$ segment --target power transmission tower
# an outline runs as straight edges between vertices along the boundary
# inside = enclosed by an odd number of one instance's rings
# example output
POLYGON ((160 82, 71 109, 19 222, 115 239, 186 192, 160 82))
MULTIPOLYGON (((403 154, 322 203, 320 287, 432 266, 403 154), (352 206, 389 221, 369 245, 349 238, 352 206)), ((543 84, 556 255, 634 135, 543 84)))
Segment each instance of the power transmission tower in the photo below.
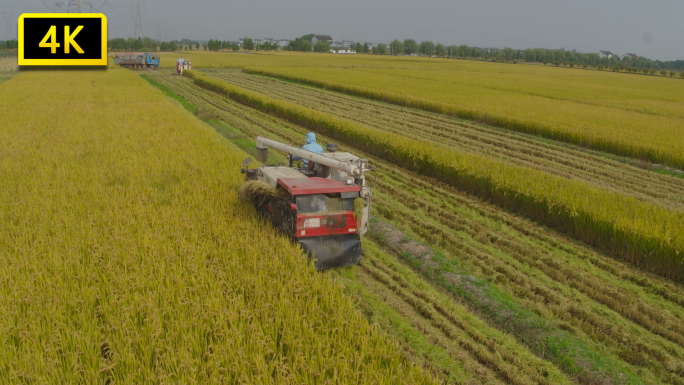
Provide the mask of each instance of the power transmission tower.
POLYGON ((56 7, 64 9, 68 13, 82 13, 82 7, 89 6, 92 10, 92 4, 88 2, 84 2, 83 0, 66 0, 63 2, 56 3, 56 7))
POLYGON ((5 21, 7 25, 7 40, 12 40, 12 36, 11 32, 12 26, 13 13, 11 12, 3 12, 3 16, 5 21))
POLYGON ((156 30, 156 39, 158 44, 162 43, 161 42, 161 34, 162 36, 161 29, 161 16, 158 16, 156 30))
POLYGON ((55 7, 49 7, 45 0, 41 0, 44 6, 51 10, 49 11, 56 12, 74 13, 89 12, 91 13, 99 11, 102 8, 107 5, 108 0, 103 0, 99 6, 93 6, 92 2, 88 2, 81 0, 67 0, 61 1, 54 3, 55 7))
POLYGON ((142 13, 141 8, 142 2, 139 1, 137 4, 136 11, 136 15, 134 28, 134 32, 133 36, 138 37, 142 40, 144 34, 143 30, 142 17, 142 13))

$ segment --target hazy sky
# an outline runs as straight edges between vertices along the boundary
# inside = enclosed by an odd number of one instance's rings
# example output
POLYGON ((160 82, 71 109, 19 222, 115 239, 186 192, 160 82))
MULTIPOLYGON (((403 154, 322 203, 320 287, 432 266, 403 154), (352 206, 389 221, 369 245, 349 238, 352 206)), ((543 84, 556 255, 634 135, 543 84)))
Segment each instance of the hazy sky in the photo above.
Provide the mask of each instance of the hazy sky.
MULTIPOLYGON (((109 38, 133 36, 135 2, 144 1, 143 26, 146 35, 157 38, 157 21, 161 20, 161 37, 165 40, 185 38, 233 40, 246 36, 257 38, 292 38, 311 33, 330 34, 333 39, 387 43, 393 39, 413 38, 417 41, 427 40, 445 44, 466 44, 479 47, 554 48, 576 49, 582 52, 608 50, 620 55, 628 52, 654 59, 669 60, 684 59, 684 0, 575 0, 571 1, 549 0, 424 0, 418 1, 396 0, 336 0, 232 0, 90 0, 91 4, 107 15, 110 22, 109 38)), ((15 22, 12 32, 16 39, 16 18, 23 12, 45 12, 54 7, 56 0, 0 0, 0 39, 7 38, 7 27, 1 12, 13 12, 15 22)))

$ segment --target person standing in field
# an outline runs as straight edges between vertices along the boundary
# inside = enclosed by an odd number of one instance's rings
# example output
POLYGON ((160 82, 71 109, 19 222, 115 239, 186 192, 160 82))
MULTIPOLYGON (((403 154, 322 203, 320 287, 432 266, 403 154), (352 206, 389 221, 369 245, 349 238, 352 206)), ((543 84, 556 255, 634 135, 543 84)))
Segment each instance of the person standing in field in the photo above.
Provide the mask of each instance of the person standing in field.
POLYGON ((182 56, 178 59, 177 64, 177 69, 178 73, 182 76, 183 68, 183 64, 184 60, 183 60, 182 56))

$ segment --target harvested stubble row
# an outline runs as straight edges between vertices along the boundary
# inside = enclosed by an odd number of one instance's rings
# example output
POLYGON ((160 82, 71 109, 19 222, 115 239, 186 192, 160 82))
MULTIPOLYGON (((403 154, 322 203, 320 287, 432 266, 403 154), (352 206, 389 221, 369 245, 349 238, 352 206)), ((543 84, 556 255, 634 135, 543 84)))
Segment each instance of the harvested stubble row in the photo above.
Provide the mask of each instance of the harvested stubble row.
MULTIPOLYGON (((420 71, 404 68, 333 68, 305 66, 276 68, 260 67, 255 65, 243 69, 249 72, 312 85, 348 94, 473 120, 482 121, 492 125, 560 140, 594 149, 666 164, 684 171, 684 142, 681 137, 682 115, 674 111, 682 108, 682 101, 676 93, 662 93, 676 100, 667 100, 674 108, 663 116, 644 113, 639 109, 623 109, 622 102, 618 102, 616 106, 599 106, 575 101, 591 100, 591 96, 577 94, 569 101, 567 97, 535 94, 534 91, 519 93, 516 87, 521 77, 516 74, 500 79, 500 83, 508 85, 509 89, 501 88, 496 82, 487 86, 469 83, 466 76, 460 71, 420 71)), ((677 85, 664 84, 665 88, 676 90, 677 85)), ((614 87, 613 92, 623 91, 622 87, 614 87)), ((556 86, 556 92, 562 88, 562 84, 556 86)), ((492 78, 478 79, 487 82, 492 78)), ((662 79, 652 79, 658 83, 662 79)))
POLYGON ((450 146, 464 152, 480 154, 502 161, 532 168, 565 178, 578 180, 596 187, 631 196, 675 210, 684 211, 684 179, 655 173, 584 151, 564 147, 521 135, 436 114, 355 97, 260 76, 248 75, 240 71, 210 71, 208 75, 260 93, 375 128, 400 134, 413 138, 450 146))
MULTIPOLYGON (((368 241, 364 244, 365 254, 359 269, 354 270, 354 275, 364 282, 365 291, 357 293, 362 298, 370 295, 390 297, 395 310, 411 321, 420 329, 427 329, 432 338, 465 368, 468 375, 462 376, 460 382, 471 383, 478 381, 489 384, 554 384, 571 383, 571 381, 549 362, 545 362, 517 344, 512 337, 491 328, 461 305, 453 302, 451 298, 437 291, 407 267, 402 265, 368 241)), ((343 272, 337 275, 344 276, 343 272)))
MULTIPOLYGON (((439 246, 450 260, 459 262, 463 269, 492 282, 521 304, 539 314, 550 324, 555 323, 589 345, 594 345, 607 356, 614 356, 633 366, 644 382, 684 383, 684 352, 681 339, 684 315, 684 287, 633 268, 495 207, 465 196, 449 186, 414 174, 353 147, 349 151, 371 160, 379 169, 380 178, 374 193, 374 204, 380 213, 392 218, 393 223, 419 240, 439 246)), ((236 130, 232 137, 264 135, 289 143, 301 141, 307 129, 258 112, 177 77, 154 77, 205 111, 236 130)), ((321 144, 333 140, 325 136, 320 136, 321 144)), ((369 285, 368 276, 364 273, 361 279, 369 285)), ((502 328, 515 335, 516 330, 509 330, 502 324, 502 328)), ((550 359, 551 353, 547 347, 545 357, 550 359)), ((393 321, 388 324, 390 328, 397 324, 393 321)), ((529 346, 534 350, 540 346, 529 346)))
POLYGON ((394 133, 375 129, 291 103, 265 96, 208 76, 201 72, 191 71, 189 75, 193 77, 196 84, 227 95, 243 103, 345 141, 404 167, 426 174, 492 201, 502 206, 547 224, 641 267, 679 281, 684 281, 684 268, 682 264, 684 245, 684 213, 672 211, 634 198, 591 186, 580 181, 567 179, 526 167, 506 163, 475 154, 461 152, 435 143, 418 140, 394 133))
POLYGON ((397 347, 369 324, 338 285, 306 265, 300 250, 258 219, 252 208, 238 201, 240 151, 173 104, 129 70, 35 72, 20 75, 0 85, 0 108, 3 125, 0 135, 0 343, 0 383, 142 383, 157 382, 190 383, 435 383, 433 378, 405 362, 397 347))

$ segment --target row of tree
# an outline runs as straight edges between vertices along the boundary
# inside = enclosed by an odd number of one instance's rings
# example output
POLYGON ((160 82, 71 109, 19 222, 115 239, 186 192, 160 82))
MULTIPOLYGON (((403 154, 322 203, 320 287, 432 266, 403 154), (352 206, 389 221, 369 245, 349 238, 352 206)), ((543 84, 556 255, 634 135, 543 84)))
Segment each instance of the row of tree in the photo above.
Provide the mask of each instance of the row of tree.
MULTIPOLYGON (((404 41, 394 40, 389 45, 381 44, 371 48, 366 44, 357 43, 352 47, 357 53, 403 55, 419 55, 458 58, 470 58, 511 62, 520 61, 548 64, 616 69, 623 71, 631 71, 635 69, 640 72, 649 73, 662 70, 684 71, 684 60, 668 61, 653 60, 641 57, 635 58, 628 56, 620 57, 615 55, 602 57, 597 53, 582 53, 560 49, 554 50, 537 48, 533 49, 519 50, 507 47, 502 49, 471 47, 467 45, 453 45, 447 46, 427 41, 419 43, 412 39, 405 39, 404 41)), ((151 52, 202 49, 200 42, 187 40, 160 43, 148 37, 142 39, 128 38, 116 38, 109 41, 108 48, 113 51, 147 51, 151 52)), ((277 44, 267 42, 255 45, 252 39, 245 38, 241 47, 229 41, 211 40, 203 46, 204 50, 216 51, 228 49, 235 51, 242 49, 249 51, 255 50, 259 51, 278 50, 277 44)), ((289 51, 316 52, 329 52, 331 48, 330 42, 320 40, 313 47, 311 41, 314 35, 310 34, 295 39, 282 49, 289 51)), ((0 41, 0 50, 16 49, 17 45, 16 39, 8 41, 0 41)))
POLYGON ((210 51, 217 51, 225 49, 229 49, 234 51, 238 51, 240 48, 237 43, 232 43, 228 41, 223 41, 211 39, 206 43, 206 48, 210 51))
MULTIPOLYGON (((292 41, 286 46, 283 49, 287 51, 316 52, 329 52, 332 50, 338 51, 342 48, 336 47, 332 47, 330 43, 326 41, 317 41, 313 47, 311 41, 314 35, 313 33, 308 35, 305 35, 292 41)), ((362 44, 357 42, 355 46, 349 47, 359 53, 386 54, 386 45, 381 44, 376 47, 370 48, 367 43, 362 44)))
POLYGON ((158 51, 159 47, 158 42, 148 37, 144 37, 144 39, 137 39, 132 37, 127 39, 119 38, 115 38, 108 41, 108 49, 112 51, 145 51, 154 52, 158 51))
POLYGON ((311 52, 313 48, 311 42, 312 37, 313 39, 314 34, 308 34, 310 35, 305 35, 290 42, 289 45, 285 46, 283 49, 287 51, 292 51, 311 52))
POLYGON ((527 49, 519 52, 515 55, 528 62, 549 63, 573 63, 576 65, 596 67, 600 66, 607 67, 619 67, 623 69, 635 68, 652 70, 684 70, 684 60, 668 61, 653 60, 643 57, 633 58, 629 56, 620 57, 616 55, 602 57, 597 53, 580 53, 571 51, 559 50, 537 49, 527 49))
POLYGON ((624 69, 630 68, 649 69, 684 70, 684 60, 668 61, 653 60, 641 57, 635 58, 628 56, 620 57, 615 55, 602 57, 597 53, 582 53, 560 49, 555 50, 547 49, 534 49, 518 50, 507 47, 503 49, 470 47, 468 45, 446 46, 426 41, 419 43, 412 39, 407 39, 402 42, 398 40, 392 41, 389 46, 389 53, 393 55, 422 55, 444 57, 458 57, 481 58, 486 60, 519 61, 556 64, 561 63, 595 67, 599 66, 608 67, 618 67, 624 69))
MULTIPOLYGON (((243 39, 242 49, 249 51, 255 50, 262 51, 277 50, 279 46, 275 43, 265 42, 261 44, 255 44, 253 40, 249 38, 243 39)), ((237 43, 226 41, 215 40, 211 39, 206 45, 209 51, 217 51, 229 49, 233 51, 239 51, 241 48, 237 43)))
POLYGON ((17 40, 8 40, 4 41, 0 40, 0 51, 11 50, 17 49, 18 48, 18 44, 17 40))
MULTIPOLYGON (((161 42, 161 43, 149 37, 145 37, 142 39, 130 38, 126 39, 120 38, 115 38, 108 41, 108 49, 111 51, 141 51, 152 52, 163 51, 165 52, 181 50, 200 50, 201 46, 199 42, 193 42, 186 39, 181 41, 161 42)), ((206 44, 204 49, 207 49, 206 44)))

